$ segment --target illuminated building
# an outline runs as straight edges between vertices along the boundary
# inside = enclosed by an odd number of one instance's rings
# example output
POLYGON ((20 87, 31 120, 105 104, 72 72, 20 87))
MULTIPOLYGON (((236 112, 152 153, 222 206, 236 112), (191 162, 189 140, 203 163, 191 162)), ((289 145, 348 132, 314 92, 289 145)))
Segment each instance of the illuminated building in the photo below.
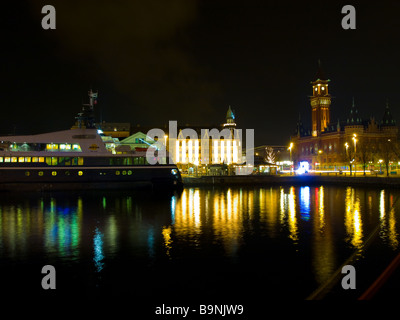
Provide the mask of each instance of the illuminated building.
MULTIPOLYGON (((397 141, 398 129, 390 111, 388 102, 383 112, 382 122, 378 123, 373 116, 368 120, 361 119, 354 98, 347 117, 343 120, 331 121, 330 109, 331 105, 331 96, 328 89, 330 81, 325 75, 319 62, 318 70, 315 79, 311 84, 313 93, 310 97, 311 113, 311 127, 307 130, 303 125, 300 118, 297 124, 295 135, 291 137, 291 143, 293 143, 292 156, 295 166, 301 161, 308 161, 312 169, 332 171, 363 170, 379 170, 379 159, 384 159, 384 148, 392 148, 397 141)), ((388 168, 395 159, 393 153, 385 157, 388 168)), ((391 170, 397 168, 396 164, 392 164, 391 170)))
POLYGON ((175 149, 175 160, 178 166, 184 173, 201 174, 230 174, 232 171, 232 165, 242 163, 242 147, 238 131, 236 130, 235 115, 230 106, 229 107, 226 116, 226 122, 218 126, 208 126, 184 128, 179 128, 177 139, 174 141, 169 141, 169 144, 174 143, 175 149))

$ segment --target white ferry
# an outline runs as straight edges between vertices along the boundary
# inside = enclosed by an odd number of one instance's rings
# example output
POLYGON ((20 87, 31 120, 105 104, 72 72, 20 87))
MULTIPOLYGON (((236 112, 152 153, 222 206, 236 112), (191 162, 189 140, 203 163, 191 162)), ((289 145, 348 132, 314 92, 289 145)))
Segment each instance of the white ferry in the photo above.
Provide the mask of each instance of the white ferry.
POLYGON ((69 130, 34 135, 6 136, 0 137, 0 190, 33 190, 126 189, 144 186, 175 188, 182 188, 182 181, 180 173, 175 164, 167 164, 167 159, 159 159, 158 163, 154 165, 148 163, 145 151, 130 150, 120 153, 112 138, 104 136, 95 126, 93 114, 93 108, 97 98, 97 93, 89 91, 90 104, 83 104, 82 112, 77 115, 75 127, 69 130))

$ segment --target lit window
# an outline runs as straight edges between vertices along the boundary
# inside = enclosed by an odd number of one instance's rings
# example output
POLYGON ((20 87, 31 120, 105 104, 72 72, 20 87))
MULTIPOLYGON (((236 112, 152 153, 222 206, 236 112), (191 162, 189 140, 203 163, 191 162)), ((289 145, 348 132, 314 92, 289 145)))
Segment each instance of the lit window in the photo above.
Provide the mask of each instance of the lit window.
POLYGON ((315 88, 315 91, 317 91, 317 88, 315 88))
POLYGON ((120 171, 117 170, 116 173, 116 175, 120 175, 120 171))
POLYGON ((25 174, 26 176, 30 176, 30 172, 28 171, 26 171, 25 174))
POLYGON ((3 157, 0 157, 0 162, 3 162, 3 157))
POLYGON ((11 162, 17 162, 17 157, 12 157, 11 160, 11 162))
POLYGON ((31 157, 25 157, 25 162, 31 162, 31 157))
POLYGON ((73 144, 72 147, 73 151, 81 151, 81 148, 79 144, 73 144))
POLYGON ((18 162, 24 162, 25 158, 23 157, 19 157, 18 160, 18 162))
POLYGON ((83 174, 82 170, 81 172, 80 170, 78 173, 79 176, 82 176, 83 174))
POLYGON ((125 175, 126 175, 126 171, 122 171, 122 174, 125 175))
POLYGON ((323 87, 320 89, 325 90, 325 88, 323 87))
POLYGON ((10 159, 10 157, 5 157, 4 163, 5 162, 10 162, 11 157, 10 159))
POLYGON ((43 176, 43 171, 39 171, 38 174, 39 176, 43 176))
POLYGON ((84 161, 83 157, 79 157, 78 160, 78 165, 83 165, 84 161))
POLYGON ((39 162, 44 162, 44 157, 39 157, 39 162))
POLYGON ((131 175, 132 173, 132 171, 130 169, 128 172, 128 175, 131 175))
POLYGON ((52 176, 56 176, 57 174, 57 172, 56 171, 52 171, 52 176))

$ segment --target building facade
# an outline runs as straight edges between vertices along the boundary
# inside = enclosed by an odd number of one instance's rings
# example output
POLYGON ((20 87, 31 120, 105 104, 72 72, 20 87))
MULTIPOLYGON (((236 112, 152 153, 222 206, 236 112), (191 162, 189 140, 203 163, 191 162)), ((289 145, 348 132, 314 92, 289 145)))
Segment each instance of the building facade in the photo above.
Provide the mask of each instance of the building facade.
POLYGON ((311 82, 312 93, 310 97, 311 117, 311 128, 306 129, 299 118, 295 134, 291 139, 292 147, 290 153, 296 169, 301 161, 307 161, 311 169, 329 171, 376 170, 384 161, 386 166, 390 165, 397 166, 397 159, 396 152, 393 152, 398 142, 398 128, 390 110, 388 102, 382 110, 383 116, 381 121, 377 122, 373 116, 367 120, 361 118, 355 103, 354 99, 346 119, 331 122, 331 96, 329 92, 330 81, 325 75, 319 62, 318 69, 315 80, 311 82))
POLYGON ((169 141, 170 146, 172 142, 174 146, 173 154, 174 160, 183 173, 194 174, 231 174, 233 171, 233 165, 242 163, 242 147, 239 133, 236 129, 235 115, 230 106, 229 107, 226 116, 226 122, 218 126, 210 127, 208 126, 204 127, 178 128, 178 135, 176 141, 169 141))

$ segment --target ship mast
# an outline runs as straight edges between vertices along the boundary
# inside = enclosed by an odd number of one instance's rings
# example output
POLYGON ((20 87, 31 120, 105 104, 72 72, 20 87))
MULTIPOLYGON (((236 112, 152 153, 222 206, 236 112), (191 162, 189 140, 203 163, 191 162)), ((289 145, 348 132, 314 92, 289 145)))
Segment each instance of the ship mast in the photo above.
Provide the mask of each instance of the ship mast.
POLYGON ((82 110, 75 119, 76 119, 76 127, 81 128, 94 129, 95 127, 94 107, 97 103, 98 92, 93 92, 91 88, 88 92, 89 100, 89 104, 83 104, 82 106, 82 110))

